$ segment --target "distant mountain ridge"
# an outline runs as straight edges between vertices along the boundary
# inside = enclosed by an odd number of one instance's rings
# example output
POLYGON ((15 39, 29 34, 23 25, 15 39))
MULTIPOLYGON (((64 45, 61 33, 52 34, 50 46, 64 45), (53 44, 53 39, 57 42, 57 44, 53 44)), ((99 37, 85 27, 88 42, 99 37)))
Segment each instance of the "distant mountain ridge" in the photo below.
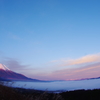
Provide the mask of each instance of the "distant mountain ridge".
POLYGON ((12 71, 4 65, 2 64, 0 64, 0 80, 13 80, 26 81, 39 81, 41 80, 33 79, 29 78, 23 75, 12 71))
POLYGON ((100 77, 96 77, 94 78, 90 78, 78 79, 81 80, 87 80, 96 79, 100 79, 100 77))

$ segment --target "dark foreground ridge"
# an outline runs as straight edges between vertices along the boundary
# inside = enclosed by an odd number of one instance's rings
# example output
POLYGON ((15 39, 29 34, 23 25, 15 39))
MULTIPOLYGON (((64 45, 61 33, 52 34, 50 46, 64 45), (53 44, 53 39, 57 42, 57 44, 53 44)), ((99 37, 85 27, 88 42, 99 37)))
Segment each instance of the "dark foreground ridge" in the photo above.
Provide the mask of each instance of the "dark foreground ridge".
POLYGON ((42 91, 31 90, 18 88, 13 88, 5 86, 1 84, 0 85, 0 100, 65 100, 63 99, 62 98, 59 94, 49 93, 42 91))
POLYGON ((100 100, 100 89, 95 89, 93 90, 79 90, 71 91, 60 93, 60 94, 64 99, 65 100, 100 100))
POLYGON ((69 91, 61 93, 52 93, 41 91, 34 90, 28 89, 16 88, 12 88, 5 86, 1 84, 0 85, 0 100, 100 100, 100 89, 88 90, 81 90, 69 91))

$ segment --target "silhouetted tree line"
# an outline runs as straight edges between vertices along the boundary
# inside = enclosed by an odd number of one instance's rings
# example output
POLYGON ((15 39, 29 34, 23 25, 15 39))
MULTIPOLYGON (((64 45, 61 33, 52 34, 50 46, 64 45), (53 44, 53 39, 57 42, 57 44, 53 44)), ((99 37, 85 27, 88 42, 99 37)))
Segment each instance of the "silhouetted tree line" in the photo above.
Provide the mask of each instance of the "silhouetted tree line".
POLYGON ((100 100, 100 89, 95 89, 93 90, 81 90, 69 91, 61 93, 60 94, 64 99, 65 100, 100 100))

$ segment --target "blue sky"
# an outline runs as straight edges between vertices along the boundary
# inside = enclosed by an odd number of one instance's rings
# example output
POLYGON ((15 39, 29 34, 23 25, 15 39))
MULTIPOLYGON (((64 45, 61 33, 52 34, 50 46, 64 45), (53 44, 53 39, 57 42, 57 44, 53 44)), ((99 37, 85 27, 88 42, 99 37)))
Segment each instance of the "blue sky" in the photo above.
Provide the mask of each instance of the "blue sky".
MULTIPOLYGON (((70 72, 73 73, 72 69, 75 70, 78 68, 91 67, 91 64, 98 63, 100 59, 99 60, 100 46, 99 47, 100 39, 100 1, 98 0, 0 0, 0 57, 1 63, 3 63, 13 70, 17 72, 20 72, 28 76, 33 78, 46 79, 53 79, 52 75, 58 71, 60 71, 59 75, 55 74, 55 76, 60 76, 62 72, 62 70, 67 70, 65 69, 71 70, 70 72), (76 63, 74 62, 76 61, 77 62, 77 60, 84 63, 76 63), (91 60, 91 58, 96 58, 96 60, 91 60), (65 67, 58 67, 56 66, 61 66, 63 65, 65 67), (71 61, 70 63, 74 63, 74 65, 68 63, 71 61), (40 75, 43 74, 43 76, 40 75), (90 62, 87 61, 89 60, 90 62)), ((68 78, 68 75, 62 76, 54 79, 62 79, 62 77, 64 77, 64 79, 69 79, 72 78, 73 79, 89 77, 93 77, 99 76, 99 74, 95 76, 94 72, 94 76, 91 74, 90 76, 78 77, 79 75, 80 74, 76 75, 76 78, 71 76, 68 78)), ((66 74, 69 72, 65 72, 66 74)))

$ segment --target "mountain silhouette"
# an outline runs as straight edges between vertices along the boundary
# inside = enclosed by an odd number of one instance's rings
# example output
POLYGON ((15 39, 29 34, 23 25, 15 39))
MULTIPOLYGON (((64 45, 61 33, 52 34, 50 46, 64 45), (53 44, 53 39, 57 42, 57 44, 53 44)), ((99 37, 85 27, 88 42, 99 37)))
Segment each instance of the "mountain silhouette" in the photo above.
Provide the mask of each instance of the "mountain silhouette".
POLYGON ((23 75, 12 71, 4 65, 2 64, 0 64, 0 80, 13 80, 26 81, 39 81, 41 80, 33 79, 29 78, 23 75))

